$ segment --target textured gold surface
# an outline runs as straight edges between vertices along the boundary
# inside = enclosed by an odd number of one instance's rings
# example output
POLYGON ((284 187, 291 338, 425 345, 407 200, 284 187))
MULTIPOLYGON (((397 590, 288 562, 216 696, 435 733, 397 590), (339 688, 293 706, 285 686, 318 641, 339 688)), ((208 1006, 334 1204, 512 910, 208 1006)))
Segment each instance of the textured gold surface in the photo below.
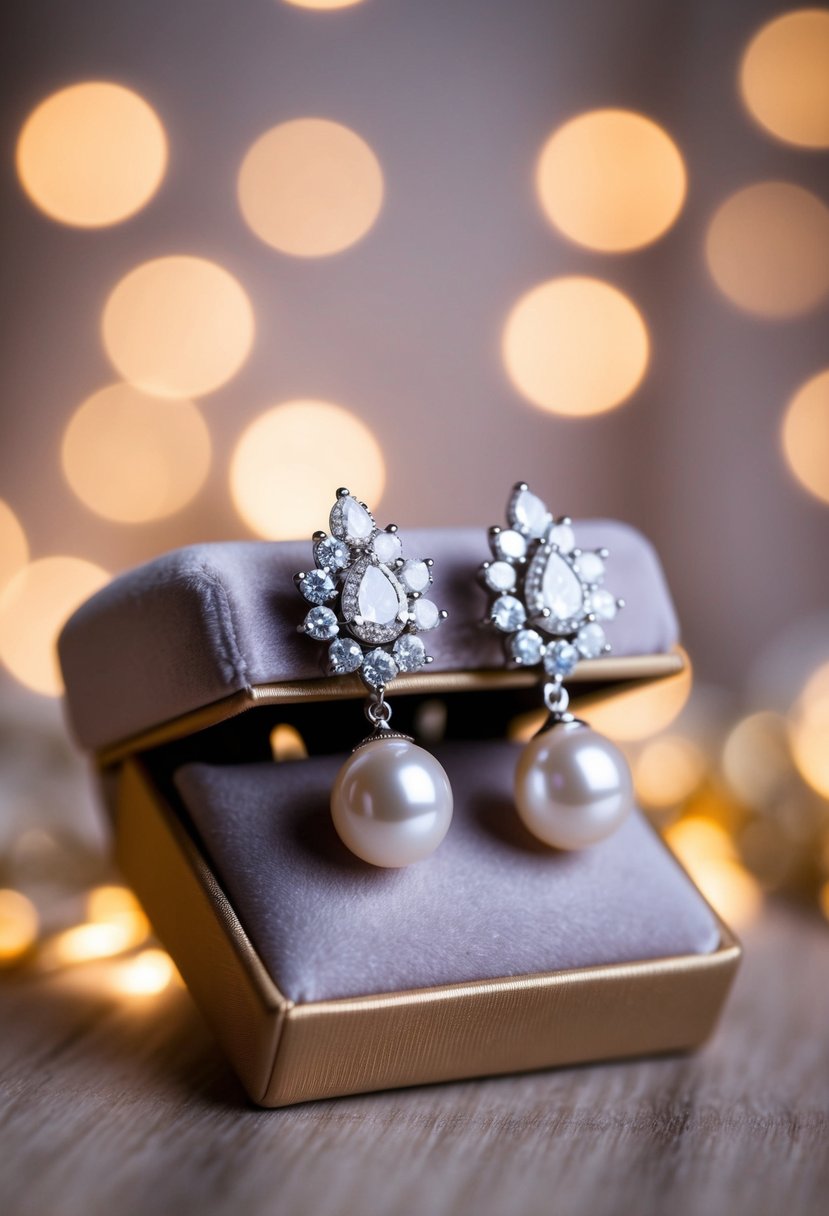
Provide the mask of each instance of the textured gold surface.
POLYGON ((719 949, 709 954, 468 983, 297 1006, 284 999, 269 977, 210 870, 140 761, 130 760, 122 768, 116 823, 118 860, 254 1102, 272 1107, 344 1094, 689 1048, 700 1044, 711 1031, 736 969, 741 950, 724 925, 719 949))

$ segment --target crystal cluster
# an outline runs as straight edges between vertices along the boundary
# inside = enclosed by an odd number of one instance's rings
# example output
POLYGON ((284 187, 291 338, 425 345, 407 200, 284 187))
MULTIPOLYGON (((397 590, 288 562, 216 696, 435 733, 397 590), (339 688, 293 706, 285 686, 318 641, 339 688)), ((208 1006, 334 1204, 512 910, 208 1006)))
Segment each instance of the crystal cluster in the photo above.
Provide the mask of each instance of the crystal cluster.
POLYGON ((401 672, 415 672, 431 662, 419 634, 436 628, 446 616, 426 594, 432 582, 431 560, 404 558, 402 541, 394 524, 380 531, 369 509, 345 489, 340 489, 330 515, 330 534, 319 532, 312 538, 315 569, 294 575, 297 588, 311 606, 299 631, 314 639, 328 643, 328 670, 331 675, 358 672, 367 687, 380 690, 401 672))
POLYGON ((583 550, 577 547, 572 522, 568 517, 554 518, 544 502, 522 482, 515 486, 507 506, 507 527, 490 529, 490 542, 493 560, 485 562, 480 571, 483 584, 491 596, 488 621, 503 635, 508 658, 514 666, 533 667, 542 664, 548 678, 557 682, 567 677, 582 658, 594 659, 610 651, 602 622, 612 620, 624 603, 603 586, 607 550, 583 550))

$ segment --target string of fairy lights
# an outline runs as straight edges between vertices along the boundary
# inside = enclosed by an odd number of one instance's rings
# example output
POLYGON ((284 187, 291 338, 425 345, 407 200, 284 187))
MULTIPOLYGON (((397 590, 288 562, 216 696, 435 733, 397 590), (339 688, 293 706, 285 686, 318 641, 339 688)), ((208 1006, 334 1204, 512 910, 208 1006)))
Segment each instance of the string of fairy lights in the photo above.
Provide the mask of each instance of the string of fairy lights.
MULTIPOLYGON (((179 513, 202 493, 215 455, 202 401, 234 378, 254 352, 257 316, 247 288, 228 268, 205 256, 148 252, 148 256, 108 285, 97 326, 114 378, 68 408, 55 472, 91 512, 115 525, 141 526, 179 513)), ((805 891, 829 915, 829 776, 821 742, 829 722, 829 641, 786 707, 763 706, 725 731, 725 748, 693 734, 689 680, 679 679, 625 704, 598 709, 599 726, 631 749, 640 797, 685 859, 736 920, 748 916, 768 889, 805 891)), ((18 183, 31 205, 55 224, 92 230, 114 226, 150 206, 174 166, 164 121, 150 100, 118 82, 82 81, 44 96, 19 129, 15 161, 18 183)), ((654 117, 616 107, 574 114, 552 131, 537 152, 533 178, 537 206, 554 232, 594 255, 633 255, 669 234, 686 204, 690 169, 676 139, 654 117)), ((517 299, 503 301, 500 358, 518 403, 552 414, 585 418, 621 407, 638 391, 657 340, 634 299, 602 274, 562 275, 527 285, 517 299)), ((251 134, 239 157, 235 186, 238 218, 275 256, 321 260, 368 240, 386 205, 387 173, 382 156, 360 133, 330 118, 300 117, 251 134)), ((226 492, 250 533, 270 540, 305 535, 315 527, 318 497, 342 480, 343 468, 371 502, 382 499, 391 454, 353 406, 300 397, 275 404, 243 424, 230 456, 226 492)), ((748 183, 721 200, 708 218, 699 252, 712 288, 750 320, 781 321, 808 314, 829 299, 829 208, 814 192, 782 178, 748 183)), ((24 514, 0 500, 0 659, 13 680, 46 697, 62 693, 53 642, 66 617, 111 574, 83 554, 31 554, 24 514)), ((829 10, 812 8, 785 12, 759 27, 735 65, 736 93, 756 126, 777 144, 811 155, 829 149, 829 10)), ((780 411, 779 457, 806 493, 829 505, 829 368, 806 367, 780 411)), ((0 961, 27 959, 41 936, 36 908, 10 875, 0 895, 0 961)), ((297 7, 330 11, 362 0, 283 0, 297 7)), ((75 926, 107 924, 103 896, 75 926)), ((132 952, 146 940, 137 929, 122 948, 132 952)), ((68 941, 104 941, 92 931, 68 941)), ((67 960, 50 935, 52 958, 67 960)))

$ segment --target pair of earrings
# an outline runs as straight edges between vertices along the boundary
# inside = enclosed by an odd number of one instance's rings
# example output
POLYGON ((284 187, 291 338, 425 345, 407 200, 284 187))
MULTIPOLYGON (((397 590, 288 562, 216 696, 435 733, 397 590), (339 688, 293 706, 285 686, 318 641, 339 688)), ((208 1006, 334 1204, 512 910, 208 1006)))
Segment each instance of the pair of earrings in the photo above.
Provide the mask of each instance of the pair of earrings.
MULTIPOLYGON (((364 710, 372 730, 355 748, 336 778, 331 797, 332 822, 343 843, 361 859, 379 867, 401 867, 429 856, 443 840, 452 820, 453 798, 449 779, 436 758, 390 726, 391 708, 385 698, 386 686, 397 674, 417 671, 431 662, 420 635, 437 627, 446 616, 428 595, 433 580, 431 559, 406 558, 396 525, 379 530, 369 509, 342 487, 330 512, 329 533, 317 532, 313 538, 314 569, 294 575, 297 587, 310 606, 299 632, 328 645, 328 671, 336 676, 358 672, 369 693, 364 710)), ((503 635, 509 665, 543 670, 543 697, 549 716, 541 731, 521 752, 515 774, 515 807, 527 829, 548 846, 569 850, 589 846, 610 834, 626 816, 634 799, 629 765, 617 746, 568 712, 569 697, 564 682, 582 658, 595 658, 610 651, 600 621, 612 619, 624 604, 602 586, 607 551, 578 550, 570 518, 554 518, 542 501, 522 482, 514 487, 507 506, 507 527, 490 529, 491 561, 484 562, 478 574, 490 596, 488 623, 503 635)))

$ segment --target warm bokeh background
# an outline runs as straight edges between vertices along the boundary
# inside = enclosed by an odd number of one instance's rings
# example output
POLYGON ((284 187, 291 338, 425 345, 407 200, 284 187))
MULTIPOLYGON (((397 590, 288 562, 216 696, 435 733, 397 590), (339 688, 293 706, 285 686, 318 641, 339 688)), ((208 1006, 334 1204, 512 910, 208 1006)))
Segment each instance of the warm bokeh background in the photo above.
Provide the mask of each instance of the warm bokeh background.
POLYGON ((171 547, 211 538, 306 535, 324 519, 333 487, 345 482, 400 525, 496 522, 509 484, 523 477, 560 513, 618 516, 640 527, 657 543, 674 591, 698 678, 694 696, 677 687, 644 708, 627 706, 604 726, 630 744, 641 796, 737 918, 750 915, 765 889, 799 890, 828 908, 829 573, 823 552, 829 506, 829 10, 738 0, 665 5, 657 0, 513 0, 508 4, 428 0, 125 0, 74 5, 29 0, 7 15, 0 177, 4 251, 0 479, 0 646, 6 760, 1 834, 11 887, 20 857, 40 856, 77 816, 81 787, 67 786, 68 754, 55 731, 58 680, 50 648, 61 619, 103 579, 171 547))

